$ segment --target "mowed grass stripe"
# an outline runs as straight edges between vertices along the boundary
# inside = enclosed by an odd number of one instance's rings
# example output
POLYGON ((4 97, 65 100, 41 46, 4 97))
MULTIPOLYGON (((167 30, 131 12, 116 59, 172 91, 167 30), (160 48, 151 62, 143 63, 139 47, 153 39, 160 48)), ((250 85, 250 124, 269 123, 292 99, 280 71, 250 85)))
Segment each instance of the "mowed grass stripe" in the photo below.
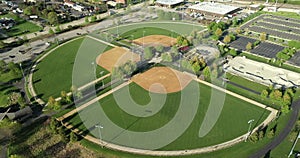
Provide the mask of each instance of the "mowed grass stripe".
MULTIPOLYGON (((107 46, 101 43, 89 38, 80 38, 66 44, 58 48, 44 58, 41 62, 37 64, 36 72, 34 72, 33 77, 33 84, 37 94, 44 100, 47 101, 50 96, 57 97, 59 96, 61 91, 70 91, 70 87, 72 86, 72 76, 74 63, 77 53, 84 54, 87 62, 88 62, 91 70, 91 62, 95 61, 96 57, 101 53, 102 53, 107 46), (78 52, 84 40, 84 44, 88 44, 87 49, 81 49, 82 52, 78 52)), ((102 68, 98 66, 96 69, 96 73, 104 70, 106 75, 107 71, 102 68)), ((87 74, 82 73, 83 76, 87 74)), ((81 85, 76 85, 79 87, 81 85)))
MULTIPOLYGON (((204 29, 204 27, 196 24, 177 23, 172 24, 172 22, 157 22, 155 23, 145 23, 129 25, 122 25, 117 28, 118 27, 113 28, 108 30, 108 32, 116 34, 118 31, 120 35, 121 34, 122 34, 129 31, 140 28, 147 28, 151 27, 161 29, 169 30, 170 33, 172 31, 182 35, 189 35, 193 30, 197 30, 199 31, 204 29), (183 28, 185 29, 182 29, 183 28)), ((147 30, 144 31, 146 31, 145 34, 147 34, 147 30)), ((136 38, 135 36, 134 38, 136 38)))
MULTIPOLYGON (((205 85, 197 83, 193 81, 187 86, 194 87, 196 86, 193 84, 199 84, 200 88, 200 104, 196 115, 192 123, 182 136, 167 146, 159 150, 169 150, 190 149, 208 146, 224 142, 230 140, 246 133, 248 129, 248 120, 255 119, 255 123, 252 125, 259 125, 268 115, 270 112, 244 101, 229 95, 227 95, 221 115, 213 128, 205 137, 201 138, 198 137, 199 129, 209 105, 210 100, 211 88, 205 85)), ((144 118, 136 117, 125 112, 118 106, 113 95, 108 96, 99 101, 104 111, 111 121, 123 128, 132 131, 150 131, 162 127, 172 119, 178 109, 180 101, 181 92, 169 94, 166 102, 163 108, 157 113, 150 117, 144 118)), ((96 103, 91 105, 88 109, 80 112, 82 116, 91 117, 89 118, 82 118, 78 115, 73 116, 69 121, 72 124, 82 130, 86 130, 86 128, 80 119, 87 120, 95 120, 93 113, 95 114, 99 105, 100 104, 96 103)), ((144 89, 145 92, 136 94, 130 96, 136 101, 146 104, 149 102, 147 93, 150 93, 144 89), (148 101, 143 101, 144 97, 148 101)), ((133 91, 141 91, 140 87, 133 83, 129 85, 131 91, 131 95, 133 91)), ((123 88, 119 91, 125 90, 123 88)))

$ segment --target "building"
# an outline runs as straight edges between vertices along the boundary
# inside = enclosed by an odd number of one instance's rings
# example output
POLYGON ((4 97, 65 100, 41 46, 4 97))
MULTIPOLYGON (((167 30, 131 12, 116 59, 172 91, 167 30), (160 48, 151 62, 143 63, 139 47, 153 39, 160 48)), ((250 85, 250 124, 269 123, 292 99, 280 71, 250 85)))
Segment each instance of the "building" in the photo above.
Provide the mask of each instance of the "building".
POLYGON ((116 3, 126 4, 126 0, 115 0, 116 3))
POLYGON ((185 1, 183 0, 157 0, 156 3, 157 6, 165 7, 170 8, 172 8, 183 3, 185 1))
POLYGON ((194 13, 199 13, 203 15, 204 16, 222 17, 224 17, 230 14, 234 14, 236 12, 240 10, 240 8, 238 7, 227 5, 219 3, 209 2, 202 2, 195 5, 188 7, 188 11, 194 13))
POLYGON ((208 45, 200 45, 190 50, 186 53, 184 54, 184 58, 188 59, 188 60, 192 59, 195 55, 199 57, 197 58, 202 58, 206 61, 205 62, 209 64, 218 57, 220 56, 220 53, 218 49, 210 46, 208 45))
POLYGON ((226 64, 224 64, 223 68, 225 71, 245 78, 268 86, 272 85, 276 88, 280 88, 282 87, 286 88, 295 87, 299 87, 300 85, 300 74, 295 72, 279 68, 262 63, 247 59, 248 58, 242 57, 235 57, 226 64))

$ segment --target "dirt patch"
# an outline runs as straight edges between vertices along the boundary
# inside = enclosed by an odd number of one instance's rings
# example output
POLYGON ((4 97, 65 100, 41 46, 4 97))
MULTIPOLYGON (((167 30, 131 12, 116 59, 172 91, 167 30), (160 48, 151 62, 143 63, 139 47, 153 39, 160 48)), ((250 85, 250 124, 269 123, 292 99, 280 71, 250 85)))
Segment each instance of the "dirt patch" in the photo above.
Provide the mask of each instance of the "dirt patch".
POLYGON ((96 63, 100 66, 111 72, 112 70, 112 68, 117 67, 121 65, 130 60, 136 62, 140 61, 140 56, 137 54, 130 52, 130 50, 126 48, 120 47, 115 47, 117 48, 112 48, 112 49, 105 52, 99 55, 96 60, 96 63))
POLYGON ((176 38, 168 37, 170 36, 160 35, 151 35, 147 36, 133 40, 133 43, 140 45, 143 45, 143 42, 145 46, 151 46, 162 45, 166 47, 168 47, 172 46, 176 44, 176 38))
POLYGON ((192 81, 192 77, 186 74, 176 70, 166 67, 155 67, 141 74, 135 75, 132 79, 133 81, 145 89, 151 92, 158 93, 164 93, 162 94, 181 91, 183 89, 192 81))

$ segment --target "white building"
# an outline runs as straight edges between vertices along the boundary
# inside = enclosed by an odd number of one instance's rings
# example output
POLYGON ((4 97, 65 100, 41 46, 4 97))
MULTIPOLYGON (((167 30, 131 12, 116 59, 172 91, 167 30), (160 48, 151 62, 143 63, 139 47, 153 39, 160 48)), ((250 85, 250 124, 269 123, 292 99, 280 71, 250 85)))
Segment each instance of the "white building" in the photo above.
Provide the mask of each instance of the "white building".
POLYGON ((298 73, 280 68, 275 67, 270 65, 250 60, 244 57, 235 57, 226 64, 225 63, 223 67, 225 71, 245 78, 268 86, 272 85, 276 88, 279 88, 283 87, 287 88, 292 87, 299 87, 300 85, 300 74, 298 73))
POLYGON ((195 5, 188 7, 188 9, 190 12, 194 12, 199 13, 205 16, 207 15, 212 16, 219 17, 223 17, 229 14, 231 14, 237 12, 239 9, 239 7, 232 6, 219 3, 209 2, 202 2, 195 5))

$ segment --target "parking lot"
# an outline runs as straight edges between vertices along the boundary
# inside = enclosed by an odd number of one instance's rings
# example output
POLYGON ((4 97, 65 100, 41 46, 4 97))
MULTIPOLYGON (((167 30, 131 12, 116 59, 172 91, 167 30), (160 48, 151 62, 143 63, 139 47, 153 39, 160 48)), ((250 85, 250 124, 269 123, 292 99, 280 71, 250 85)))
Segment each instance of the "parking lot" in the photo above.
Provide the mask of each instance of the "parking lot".
POLYGON ((285 39, 291 40, 295 40, 300 41, 300 20, 296 19, 270 15, 262 15, 257 18, 242 26, 241 29, 246 29, 247 27, 250 31, 258 33, 265 32, 269 35, 285 39))
POLYGON ((277 53, 283 50, 285 48, 282 46, 271 43, 265 42, 263 42, 261 43, 256 47, 250 51, 251 53, 255 54, 269 58, 275 58, 277 53))
POLYGON ((296 52, 292 58, 288 61, 288 63, 298 66, 300 66, 300 51, 296 52))
POLYGON ((242 36, 237 36, 235 41, 231 42, 230 45, 232 47, 238 49, 238 51, 245 51, 246 49, 246 44, 247 46, 248 42, 253 43, 257 40, 250 38, 242 36))
MULTIPOLYGON (((283 50, 285 48, 282 46, 267 42, 261 42, 261 43, 251 50, 250 49, 250 53, 251 53, 265 57, 270 58, 275 58, 277 53, 283 50)), ((256 40, 257 39, 247 38, 249 37, 238 36, 235 41, 231 42, 230 45, 230 46, 239 50, 240 51, 246 51, 246 46, 248 43, 249 42, 253 44, 256 40)))

